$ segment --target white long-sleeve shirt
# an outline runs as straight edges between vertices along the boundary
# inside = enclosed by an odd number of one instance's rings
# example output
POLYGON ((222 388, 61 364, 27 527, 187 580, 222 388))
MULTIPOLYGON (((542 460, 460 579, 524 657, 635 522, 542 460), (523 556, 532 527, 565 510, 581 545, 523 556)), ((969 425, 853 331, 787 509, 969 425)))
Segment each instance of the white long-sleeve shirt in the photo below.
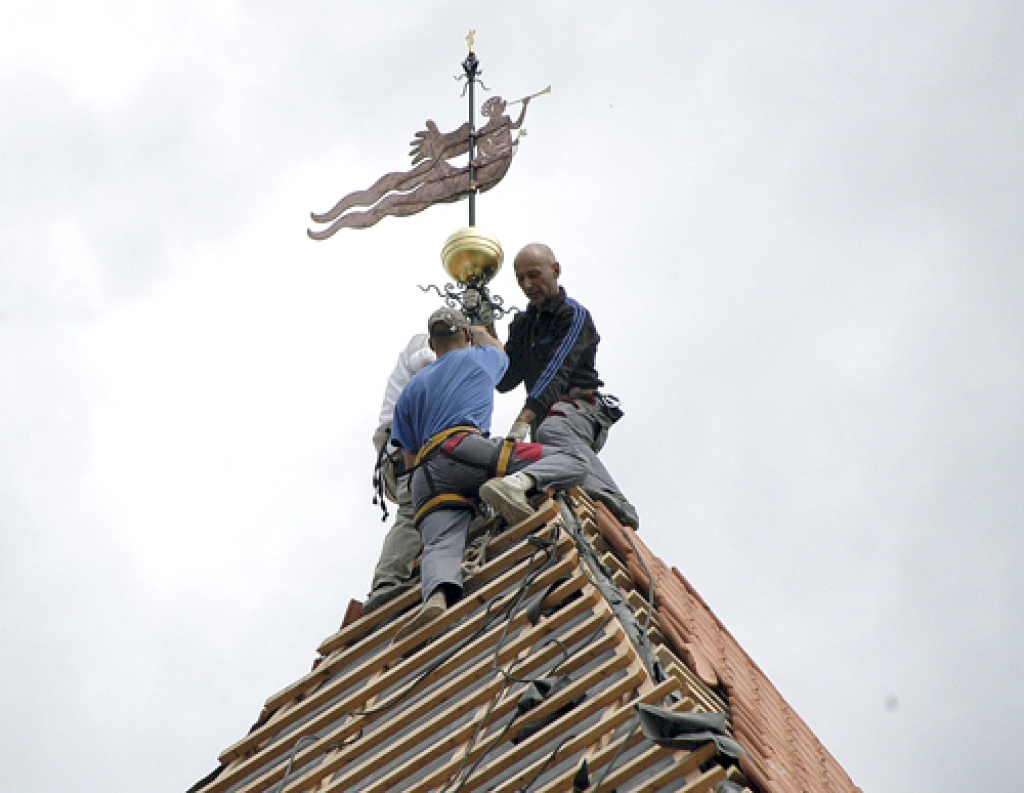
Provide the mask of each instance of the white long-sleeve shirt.
POLYGON ((437 356, 429 347, 427 334, 415 334, 399 355, 395 366, 388 380, 380 414, 378 431, 375 435, 375 442, 382 429, 391 426, 395 405, 401 393, 413 375, 435 361, 437 356))

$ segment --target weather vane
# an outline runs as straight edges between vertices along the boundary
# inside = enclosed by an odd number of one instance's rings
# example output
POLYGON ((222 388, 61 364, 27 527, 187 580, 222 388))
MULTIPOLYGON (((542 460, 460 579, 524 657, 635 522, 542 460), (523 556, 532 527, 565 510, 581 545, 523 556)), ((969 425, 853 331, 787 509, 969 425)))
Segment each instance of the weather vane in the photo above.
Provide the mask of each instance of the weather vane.
POLYGON ((450 306, 461 308, 470 319, 488 324, 506 313, 500 297, 489 295, 486 285, 497 273, 503 260, 502 246, 494 234, 476 226, 476 195, 494 187, 507 173, 520 140, 527 132, 522 126, 529 103, 533 98, 551 92, 551 87, 509 103, 498 96, 489 97, 482 105, 481 112, 488 121, 478 130, 475 125, 475 85, 489 91, 480 79, 482 72, 475 50, 475 30, 470 30, 466 40, 470 52, 462 63, 463 73, 455 79, 465 80, 464 94, 468 93, 469 119, 456 130, 442 134, 433 120, 428 119, 424 129, 417 132, 410 143, 412 167, 409 171, 387 173, 367 189, 348 194, 326 213, 311 213, 313 221, 327 226, 318 230, 308 229, 307 233, 313 240, 325 240, 343 228, 368 228, 389 215, 399 217, 415 214, 435 204, 456 202, 466 196, 469 210, 468 226, 451 235, 442 248, 442 263, 445 270, 457 283, 446 285, 443 293, 437 286, 424 288, 436 290, 450 306), (508 106, 522 104, 518 118, 513 122, 505 112, 508 106), (468 154, 466 166, 454 165, 449 160, 468 154))

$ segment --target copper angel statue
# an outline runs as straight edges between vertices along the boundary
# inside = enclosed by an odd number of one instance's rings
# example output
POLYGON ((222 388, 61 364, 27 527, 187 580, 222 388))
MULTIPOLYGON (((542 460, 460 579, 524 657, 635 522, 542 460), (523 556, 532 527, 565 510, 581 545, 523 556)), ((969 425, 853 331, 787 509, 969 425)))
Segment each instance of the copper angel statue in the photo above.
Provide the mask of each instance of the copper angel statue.
POLYGON ((441 133, 432 120, 427 120, 425 129, 416 133, 410 151, 413 167, 410 171, 387 173, 367 190, 354 192, 344 197, 327 213, 310 215, 315 222, 331 224, 320 231, 308 230, 308 235, 315 240, 324 240, 343 228, 364 228, 374 225, 386 215, 403 216, 415 214, 436 203, 454 202, 474 190, 484 192, 498 183, 507 172, 523 131, 513 138, 512 132, 521 128, 529 102, 534 95, 518 101, 523 107, 515 123, 504 112, 508 104, 499 96, 489 98, 480 110, 488 120, 476 133, 476 155, 473 161, 475 179, 471 182, 469 166, 455 167, 448 160, 468 152, 470 143, 470 124, 465 123, 453 132, 441 133))

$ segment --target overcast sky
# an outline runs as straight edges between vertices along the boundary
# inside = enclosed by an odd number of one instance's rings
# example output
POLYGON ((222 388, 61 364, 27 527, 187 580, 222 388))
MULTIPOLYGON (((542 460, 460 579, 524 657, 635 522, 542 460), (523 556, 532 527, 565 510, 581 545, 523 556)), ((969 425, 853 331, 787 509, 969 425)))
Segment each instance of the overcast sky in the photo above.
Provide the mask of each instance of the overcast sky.
MULTIPOLYGON (((0 17, 0 788, 15 792, 182 791, 213 768, 219 751, 245 734, 267 697, 308 670, 319 641, 337 628, 349 598, 364 596, 385 528, 371 502, 372 435, 386 378, 400 349, 437 303, 415 287, 445 281, 438 256, 445 237, 465 223, 465 203, 312 242, 305 235, 309 214, 407 164, 408 142, 428 117, 450 131, 466 117, 456 76, 473 26, 486 86, 509 100, 554 85, 529 107, 526 136, 504 182, 478 201, 478 222, 498 234, 509 257, 535 239, 555 248, 569 293, 591 308, 602 337, 598 369, 626 410, 602 457, 641 512, 643 539, 687 578, 865 792, 955 791, 1010 784, 1024 775, 1024 575, 1024 46, 1024 6, 1017 2, 397 2, 63 2, 4 3, 0 17)), ((508 302, 526 304, 507 266, 492 286, 508 302)), ((503 432, 523 396, 499 397, 495 425, 503 432)))

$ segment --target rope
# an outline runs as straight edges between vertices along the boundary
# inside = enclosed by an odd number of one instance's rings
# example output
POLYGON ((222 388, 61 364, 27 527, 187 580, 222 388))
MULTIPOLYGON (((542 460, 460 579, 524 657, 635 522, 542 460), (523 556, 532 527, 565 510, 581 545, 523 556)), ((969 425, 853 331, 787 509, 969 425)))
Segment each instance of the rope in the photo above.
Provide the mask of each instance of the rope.
POLYGON ((463 573, 467 578, 475 575, 479 572, 486 560, 486 555, 487 549, 494 535, 494 531, 493 526, 488 529, 486 533, 479 538, 479 547, 476 552, 475 557, 470 560, 464 560, 461 565, 463 573))
POLYGON ((382 523, 388 519, 389 515, 385 493, 385 480, 383 472, 384 461, 388 455, 387 451, 388 443, 386 440, 378 453, 374 469, 372 480, 372 484, 374 491, 372 503, 381 507, 382 513, 382 523))

